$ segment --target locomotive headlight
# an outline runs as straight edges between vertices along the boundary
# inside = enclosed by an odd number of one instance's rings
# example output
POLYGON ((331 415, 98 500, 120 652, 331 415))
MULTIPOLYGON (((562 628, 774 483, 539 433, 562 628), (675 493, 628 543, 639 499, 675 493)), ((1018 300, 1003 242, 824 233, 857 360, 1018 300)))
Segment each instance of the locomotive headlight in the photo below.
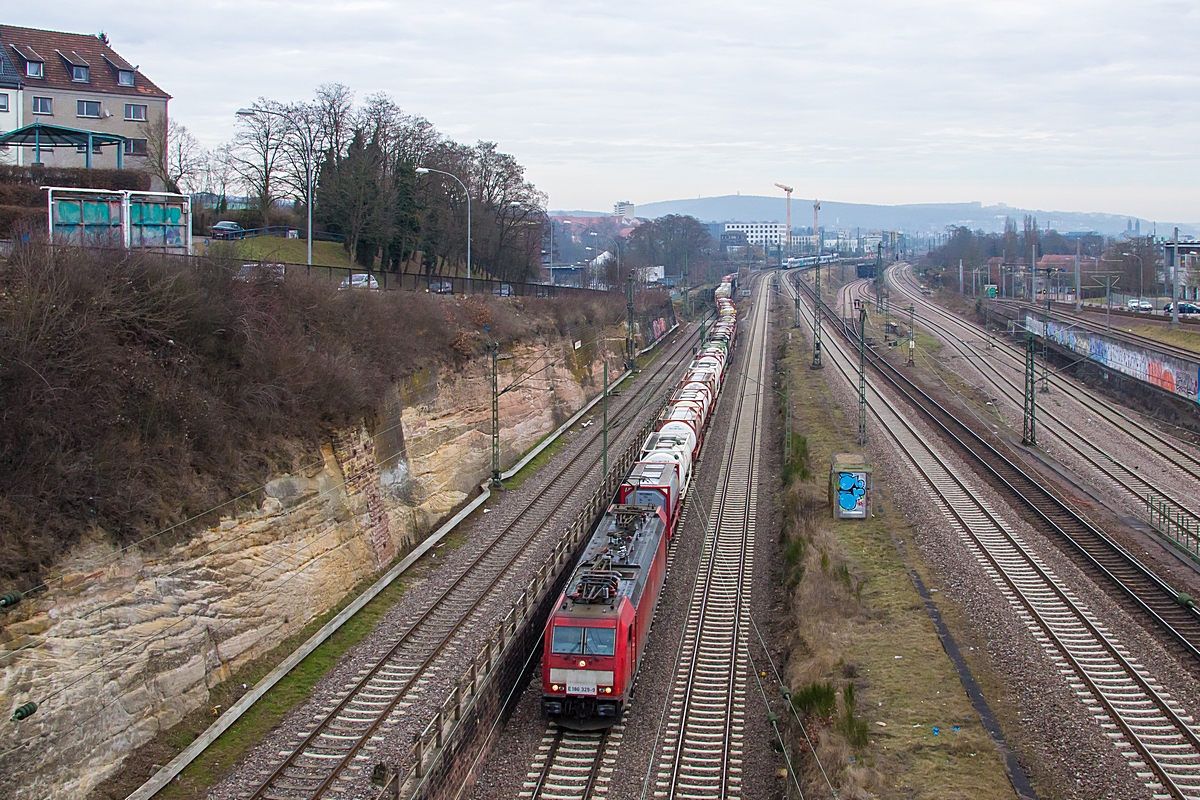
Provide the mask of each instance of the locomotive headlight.
POLYGON ((552 684, 550 688, 551 688, 551 691, 556 692, 559 690, 559 686, 556 684, 552 684))
POLYGON ((577 664, 581 667, 586 667, 587 663, 586 660, 581 659, 577 664))

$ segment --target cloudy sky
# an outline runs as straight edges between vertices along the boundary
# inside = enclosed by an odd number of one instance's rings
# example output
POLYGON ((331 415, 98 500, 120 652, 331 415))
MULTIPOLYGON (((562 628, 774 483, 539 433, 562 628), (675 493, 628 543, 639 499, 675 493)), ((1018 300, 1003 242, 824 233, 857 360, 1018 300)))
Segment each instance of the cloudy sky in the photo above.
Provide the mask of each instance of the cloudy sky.
POLYGON ((558 208, 609 209, 617 199, 638 202, 724 194, 771 194, 776 180, 796 187, 797 195, 852 202, 898 203, 978 200, 1045 209, 1112 212, 1165 221, 1200 221, 1200 3, 1034 1, 900 2, 849 0, 810 2, 463 2, 248 0, 195 3, 125 0, 117 13, 101 3, 62 0, 53 4, 21 4, 5 10, 6 23, 81 32, 107 31, 116 49, 174 96, 171 113, 211 146, 231 137, 235 110, 261 96, 282 100, 305 99, 321 82, 343 82, 362 96, 382 90, 459 141, 492 140, 527 164, 529 176, 558 208))

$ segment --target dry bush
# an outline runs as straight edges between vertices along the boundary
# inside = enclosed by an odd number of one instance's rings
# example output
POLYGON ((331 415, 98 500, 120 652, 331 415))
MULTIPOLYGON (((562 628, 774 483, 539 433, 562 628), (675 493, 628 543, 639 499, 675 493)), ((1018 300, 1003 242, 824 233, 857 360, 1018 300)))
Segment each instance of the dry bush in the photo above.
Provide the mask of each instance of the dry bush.
POLYGON ((277 284, 234 281, 239 263, 109 251, 60 249, 51 260, 44 245, 19 247, 0 269, 0 580, 27 588, 72 543, 91 529, 124 544, 185 521, 258 486, 275 471, 295 469, 335 429, 374 417, 396 382, 427 366, 458 366, 483 352, 485 335, 507 342, 554 329, 560 320, 609 320, 613 312, 605 300, 524 299, 520 306, 490 297, 457 301, 424 293, 339 291, 335 283, 298 277, 277 284))

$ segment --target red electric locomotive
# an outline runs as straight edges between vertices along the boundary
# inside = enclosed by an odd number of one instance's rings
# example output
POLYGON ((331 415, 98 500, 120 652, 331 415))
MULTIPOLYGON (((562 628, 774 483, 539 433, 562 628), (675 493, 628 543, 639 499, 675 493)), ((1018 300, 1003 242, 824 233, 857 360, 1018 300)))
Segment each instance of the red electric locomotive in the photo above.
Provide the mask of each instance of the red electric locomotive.
POLYGON ((543 712, 564 728, 595 729, 612 726, 621 719, 642 654, 665 573, 668 538, 668 512, 665 505, 611 505, 552 613, 544 641, 543 666, 543 712))
POLYGON ((736 335, 737 313, 731 298, 735 276, 727 276, 715 292, 718 319, 643 446, 641 454, 619 490, 616 503, 608 508, 551 615, 544 638, 543 665, 543 713, 565 728, 594 729, 615 725, 624 711, 644 648, 665 574, 668 541, 674 534, 692 476, 692 469, 726 373, 727 360, 736 335))

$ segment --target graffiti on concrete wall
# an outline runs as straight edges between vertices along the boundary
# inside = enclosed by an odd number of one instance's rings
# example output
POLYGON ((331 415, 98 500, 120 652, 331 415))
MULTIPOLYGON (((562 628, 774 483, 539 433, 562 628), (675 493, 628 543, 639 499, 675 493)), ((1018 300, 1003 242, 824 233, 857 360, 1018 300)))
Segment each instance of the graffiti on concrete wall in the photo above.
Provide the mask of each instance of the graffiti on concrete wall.
POLYGON ((1153 385, 1194 402, 1198 401, 1198 389, 1200 385, 1200 358, 1195 362, 1155 352, 1149 349, 1107 337, 1102 334, 1080 329, 1054 319, 1048 321, 1026 314, 1026 330, 1040 337, 1047 337, 1051 341, 1107 368, 1153 385))

